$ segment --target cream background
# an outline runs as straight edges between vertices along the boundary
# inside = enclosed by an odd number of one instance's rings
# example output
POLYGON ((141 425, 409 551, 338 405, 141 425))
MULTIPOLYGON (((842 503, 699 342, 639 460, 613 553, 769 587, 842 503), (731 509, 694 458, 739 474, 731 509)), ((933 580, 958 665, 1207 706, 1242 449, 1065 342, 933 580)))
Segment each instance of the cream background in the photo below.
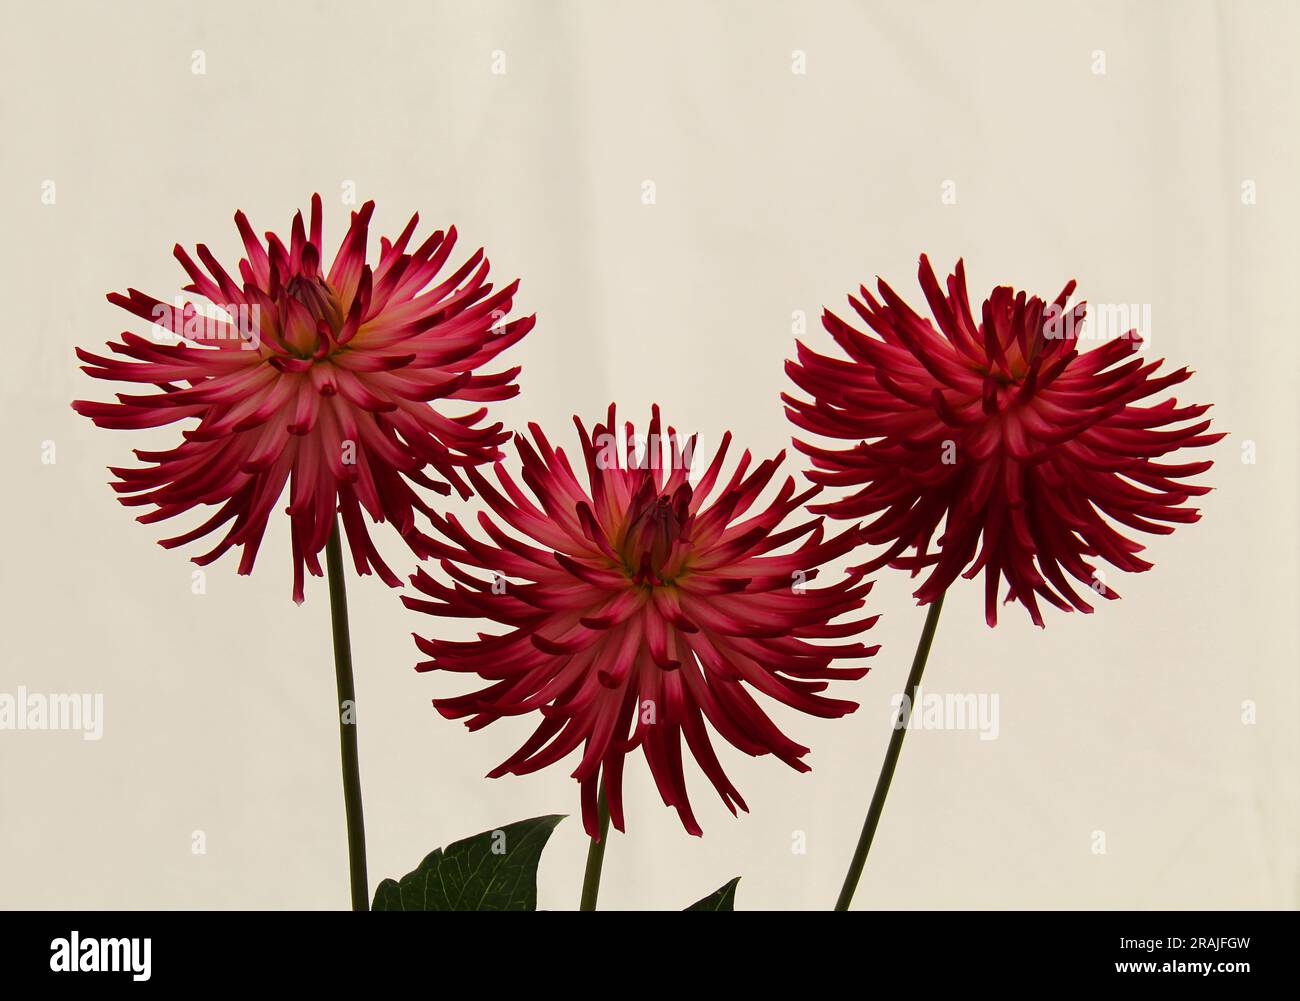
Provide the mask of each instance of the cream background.
MULTIPOLYGON (((857 907, 1296 907, 1298 825, 1296 267, 1297 6, 1291 3, 819 3, 5 3, 0 43, 0 165, 6 236, 0 254, 7 329, 0 434, 6 461, 0 690, 103 692, 107 727, 98 744, 67 733, 0 733, 0 883, 3 907, 336 908, 348 902, 325 583, 313 580, 304 607, 291 605, 287 533, 275 522, 253 578, 235 577, 233 555, 208 570, 206 596, 191 594, 189 551, 168 553, 114 501, 103 470, 152 438, 92 428, 67 403, 110 393, 75 370, 73 345, 97 349, 127 323, 103 293, 135 286, 168 299, 183 282, 170 246, 207 241, 228 265, 237 260, 233 210, 280 231, 315 189, 327 199, 327 244, 343 235, 342 181, 379 203, 373 235, 394 234, 415 208, 429 227, 455 221, 469 248, 485 244, 500 280, 523 276, 519 307, 539 313, 539 326, 509 357, 524 364, 523 394, 498 411, 510 426, 535 418, 571 445, 570 414, 597 415, 611 399, 639 420, 652 400, 711 443, 726 427, 762 455, 784 448, 790 434, 778 401, 795 309, 824 348, 816 314, 879 272, 913 300, 918 252, 945 267, 964 254, 975 293, 1002 281, 1051 295, 1072 275, 1091 302, 1151 302, 1155 353, 1198 370, 1183 398, 1214 402, 1220 442, 1202 522, 1151 544, 1155 571, 1114 581, 1124 597, 1090 617, 1054 615, 1040 632, 1015 608, 990 632, 974 585, 951 594, 926 678, 930 690, 1000 693, 1001 739, 981 743, 972 732, 911 733, 857 901, 857 907), (1242 180, 1257 182, 1258 205, 1241 204, 1242 180), (206 831, 208 855, 190 854, 193 830, 206 831), (642 180, 657 183, 657 205, 640 204, 642 180), (43 180, 57 182, 57 205, 40 204, 43 180), (791 73, 792 50, 807 52, 807 76, 791 73), (192 50, 205 50, 207 75, 190 73, 192 50), (1258 703, 1257 725, 1239 721, 1245 699, 1258 703), (1107 855, 1091 853, 1092 831, 1106 831, 1107 855), (945 179, 957 182, 957 204, 940 204, 945 179), (507 74, 490 73, 493 50, 506 52, 507 74), (1094 49, 1106 50, 1106 75, 1091 72, 1094 49), (57 443, 57 464, 41 464, 45 440, 57 443), (1258 463, 1241 462, 1243 441, 1256 442, 1258 463)), ((690 839, 658 800, 642 758, 627 767, 631 833, 610 844, 601 906, 679 909, 740 873, 740 908, 825 908, 834 901, 888 736, 889 697, 902 686, 921 619, 904 576, 884 573, 873 596, 883 650, 867 680, 837 689, 862 701, 859 713, 831 723, 778 713, 789 732, 813 747, 808 776, 723 748, 724 763, 754 811, 733 821, 697 772, 690 779, 705 838, 690 839)), ((566 767, 519 779, 481 779, 532 727, 517 719, 472 736, 434 715, 428 699, 461 690, 457 678, 415 675, 410 630, 429 627, 374 578, 351 582, 371 883, 409 871, 431 847, 529 815, 568 812, 541 863, 541 906, 576 907, 585 844, 566 767)), ((383 550, 405 569, 412 561, 380 533, 383 550)))

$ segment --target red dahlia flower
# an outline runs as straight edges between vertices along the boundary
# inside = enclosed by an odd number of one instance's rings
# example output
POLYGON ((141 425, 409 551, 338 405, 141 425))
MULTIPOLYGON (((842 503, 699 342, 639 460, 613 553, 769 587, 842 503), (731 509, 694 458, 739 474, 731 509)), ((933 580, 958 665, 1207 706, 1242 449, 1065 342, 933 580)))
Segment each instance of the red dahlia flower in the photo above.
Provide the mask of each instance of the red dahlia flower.
POLYGON ((295 602, 303 599, 303 567, 321 577, 320 557, 339 511, 358 574, 375 571, 393 587, 401 583, 378 555, 362 517, 391 522, 404 537, 413 530, 413 510, 433 514, 410 485, 469 495, 462 469, 501 457, 497 446, 510 436, 497 424, 480 426, 486 407, 461 416, 445 416, 430 401, 494 401, 514 396, 517 367, 487 375, 475 372, 532 328, 533 316, 502 324, 519 282, 493 293, 482 249, 439 283, 433 284, 456 245, 456 228, 436 232, 414 250, 406 251, 419 217, 414 215, 394 243, 384 238, 375 270, 365 262, 372 201, 352 215, 351 226, 328 272, 322 270, 322 210, 316 194, 308 228, 296 214, 287 246, 272 232, 259 242, 242 211, 234 216, 247 252, 234 279, 203 244, 196 247, 202 269, 178 244, 173 252, 193 282, 184 291, 204 296, 225 315, 215 320, 187 300, 174 307, 133 289, 108 300, 180 337, 179 343, 162 343, 128 332, 108 347, 126 362, 76 350, 86 372, 97 378, 154 385, 157 393, 118 396, 118 403, 75 402, 74 408, 103 428, 135 429, 194 419, 177 448, 135 453, 144 468, 112 468, 122 504, 153 506, 139 521, 162 521, 201 505, 219 509, 197 528, 159 543, 168 548, 188 543, 231 523, 212 550, 193 561, 206 566, 233 546, 243 547, 239 573, 250 573, 273 506, 289 486, 295 602))
POLYGON ((877 517, 862 529, 864 541, 887 548, 865 571, 888 565, 930 574, 914 595, 922 605, 936 600, 960 574, 969 579, 984 571, 987 622, 994 626, 1000 577, 1008 582, 1006 600, 1024 603, 1034 623, 1043 625, 1037 598, 1064 610, 1093 611, 1067 578, 1072 577, 1108 599, 1117 598, 1088 558, 1100 557, 1124 571, 1145 571, 1153 565, 1135 555, 1145 548, 1112 525, 1162 535, 1200 516, 1184 502, 1210 489, 1182 481, 1210 469, 1211 461, 1167 464, 1155 460, 1180 448, 1209 445, 1224 436, 1208 433, 1207 405, 1180 406, 1173 397, 1144 407, 1136 404, 1188 379, 1189 369, 1154 375, 1163 362, 1136 357, 1141 341, 1135 330, 1082 354, 1077 339, 1087 306, 1064 307, 1076 284, 1072 280, 1051 305, 1005 286, 994 289, 976 323, 969 305, 962 261, 942 292, 926 256, 920 257, 919 280, 939 329, 917 314, 881 280, 879 302, 864 286, 850 304, 877 337, 861 332, 826 310, 822 322, 850 359, 824 357, 798 344, 798 362, 787 362, 787 373, 813 400, 784 397, 789 418, 806 432, 859 443, 839 450, 795 442, 813 461, 809 478, 819 484, 862 487, 856 493, 812 510, 843 518, 877 517))
POLYGON ((582 745, 583 754, 573 775, 581 784, 585 829, 598 838, 597 805, 600 772, 614 825, 623 830, 621 782, 625 754, 641 746, 666 805, 675 807, 689 833, 701 833, 689 805, 682 767, 681 737, 732 813, 746 806, 715 757, 705 720, 728 742, 750 755, 772 754, 802 772, 807 749, 783 735, 755 701, 749 689, 813 715, 835 719, 857 708, 855 703, 820 696, 831 679, 860 679, 868 667, 831 667, 835 659, 870 657, 876 650, 855 642, 820 644, 814 640, 848 638, 869 627, 876 617, 832 624, 830 620, 862 606, 870 585, 859 572, 832 586, 805 590, 819 566, 850 551, 857 541, 855 528, 825 539, 820 517, 783 529, 783 522, 821 488, 798 494, 788 477, 767 506, 749 513, 780 465, 782 455, 751 470, 747 451, 722 489, 715 491, 731 435, 693 487, 688 479, 696 438, 682 445, 669 427, 670 469, 663 469, 658 408, 654 409, 647 448, 634 450, 632 425, 620 449, 612 405, 605 425, 597 424, 591 437, 576 417, 589 486, 581 484, 565 456, 532 425, 533 444, 516 436, 523 477, 536 502, 498 465, 499 491, 475 469, 467 472, 478 494, 523 541, 506 532, 485 512, 478 519, 490 542, 477 541, 452 515, 432 519, 446 542, 425 538, 424 547, 455 582, 447 586, 420 571, 411 582, 433 601, 403 596, 408 607, 437 615, 492 619, 508 631, 464 643, 415 638, 428 659, 416 669, 473 673, 492 683, 481 691, 433 702, 444 717, 463 718, 474 731, 500 718, 540 710, 543 722, 523 746, 489 775, 526 774, 555 762, 582 745), (465 567, 490 572, 490 579, 473 575, 465 567))

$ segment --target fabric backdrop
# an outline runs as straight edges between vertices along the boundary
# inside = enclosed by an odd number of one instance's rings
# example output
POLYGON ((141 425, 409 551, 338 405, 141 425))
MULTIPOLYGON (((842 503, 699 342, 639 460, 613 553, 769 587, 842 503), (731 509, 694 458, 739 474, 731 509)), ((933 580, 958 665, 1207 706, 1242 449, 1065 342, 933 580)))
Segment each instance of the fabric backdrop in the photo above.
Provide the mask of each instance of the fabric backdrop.
MULTIPOLYGON (((412 211, 486 249, 499 279, 523 278, 516 304, 539 325, 508 357, 523 365, 522 394, 498 410, 509 427, 535 420, 572 446, 571 415, 596 419, 612 399, 634 420, 657 401, 675 424, 712 444, 728 428, 759 456, 789 446, 779 395, 800 319, 825 347, 817 316, 879 273, 914 300, 917 255, 946 268, 964 256, 975 295, 1003 282, 1051 297, 1072 276, 1090 302, 1144 304, 1154 355, 1197 370, 1179 399, 1211 403, 1221 431, 1201 522, 1149 542, 1154 571, 1112 581, 1123 596, 1091 616, 1051 614, 1043 631, 1013 606, 995 631, 983 625, 980 586, 951 593, 927 673, 928 690, 1000 696, 997 740, 966 730, 911 733, 856 904, 860 907, 1296 907, 1298 883, 1297 448, 1297 5, 1287 2, 1009 3, 760 2, 6 3, 0 33, 0 186, 5 222, 0 267, 8 319, 0 437, 6 458, 0 691, 102 693, 104 735, 0 731, 0 905, 14 907, 345 907, 347 887, 326 585, 312 578, 303 607, 291 604, 287 524, 274 519, 253 577, 235 576, 233 554, 207 570, 205 594, 193 594, 189 550, 169 552, 112 497, 105 468, 176 434, 98 431, 68 406, 113 392, 77 371, 73 346, 96 350, 131 323, 103 294, 133 286, 169 300, 184 282, 170 247, 205 242, 230 266, 239 258, 233 211, 280 232, 316 190, 325 198, 327 243, 342 237, 350 194, 379 203, 371 236, 396 233, 412 211)), ((611 839, 601 906, 680 908, 739 874, 738 907, 830 907, 857 835, 922 619, 904 574, 883 572, 871 600, 883 649, 866 680, 834 686, 862 708, 838 722, 773 710, 786 731, 812 748, 809 775, 723 748, 724 763, 753 810, 733 820, 695 770, 689 776, 704 838, 687 837, 637 757, 627 767, 629 834, 611 839)), ((371 883, 409 871, 432 847, 527 816, 567 812, 541 862, 541 907, 576 907, 585 848, 570 762, 526 778, 483 779, 532 729, 518 718, 473 735, 434 714, 429 700, 464 690, 463 678, 416 674, 411 632, 430 628, 374 577, 350 583, 371 883)), ((405 572, 414 561, 380 534, 382 551, 405 572)))

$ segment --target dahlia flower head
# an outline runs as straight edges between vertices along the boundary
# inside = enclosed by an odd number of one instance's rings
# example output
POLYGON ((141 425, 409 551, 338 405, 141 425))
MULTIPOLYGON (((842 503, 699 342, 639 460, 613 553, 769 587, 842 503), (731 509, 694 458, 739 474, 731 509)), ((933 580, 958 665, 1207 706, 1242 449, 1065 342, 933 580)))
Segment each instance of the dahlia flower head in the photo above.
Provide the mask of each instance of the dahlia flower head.
POLYGON ((598 837, 598 783, 603 783, 612 823, 624 830, 622 779, 626 754, 641 747, 665 804, 676 809, 687 832, 701 834, 688 798, 683 765, 682 740, 733 815, 746 806, 716 757, 708 729, 748 755, 771 754, 801 772, 808 749, 781 733, 750 691, 817 717, 836 718, 855 710, 855 703, 821 695, 832 679, 860 680, 867 665, 835 666, 836 661, 871 657, 877 650, 850 638, 873 625, 876 616, 831 622, 861 607, 872 584, 853 571, 833 585, 809 587, 823 565, 850 552, 859 541, 855 527, 827 538, 821 516, 788 521, 820 487, 799 492, 788 477, 765 505, 759 500, 781 465, 783 454, 753 467, 746 451, 727 480, 721 479, 730 433, 698 479, 691 474, 696 436, 683 443, 670 426, 665 443, 657 406, 643 440, 629 423, 619 438, 613 405, 590 435, 575 416, 587 483, 535 425, 515 440, 526 490, 498 463, 495 487, 478 469, 466 471, 477 493, 494 515, 480 513, 481 541, 451 514, 432 518, 440 538, 422 538, 424 553, 439 558, 450 584, 419 570, 411 582, 423 596, 403 595, 407 607, 435 615, 491 620, 505 630, 466 642, 415 637, 428 658, 416 668, 476 674, 490 684, 469 694, 433 700, 439 712, 476 730, 506 716, 540 713, 537 730, 489 776, 531 773, 583 748, 573 776, 580 784, 585 829, 598 837))
POLYGON ((380 558, 363 517, 392 524, 404 538, 414 530, 414 512, 434 513, 413 487, 468 496, 464 469, 500 458, 499 446, 510 437, 500 424, 484 424, 485 406, 451 417, 439 408, 452 401, 483 403, 515 396, 517 367, 489 373, 478 371, 532 328, 534 316, 504 322, 519 282, 494 291, 482 249, 439 281, 457 242, 456 229, 439 230, 408 251, 419 217, 414 215, 394 242, 383 238, 376 267, 365 263, 373 201, 352 214, 350 227, 328 271, 322 268, 322 205, 314 194, 308 225, 297 212, 286 244, 272 232, 259 241, 242 211, 234 216, 246 252, 235 279, 203 244, 197 247, 198 264, 177 244, 174 254, 192 281, 183 291, 209 300, 203 310, 182 296, 172 305, 133 289, 107 300, 154 324, 154 338, 126 332, 108 346, 115 359, 77 349, 84 371, 97 378, 150 385, 156 392, 117 395, 117 403, 75 402, 73 408, 102 428, 137 429, 193 420, 176 448, 135 452, 143 467, 110 469, 122 504, 152 508, 137 519, 144 523, 161 522, 199 507, 217 510, 194 529, 159 542, 170 549, 220 531, 215 547, 192 561, 206 566, 234 546, 243 549, 238 573, 250 574, 273 509, 288 485, 295 602, 303 601, 303 570, 321 577, 320 555, 339 516, 358 574, 376 573, 392 587, 402 583, 380 558))
POLYGON ((1210 490, 1187 481, 1211 468, 1211 461, 1160 461, 1180 449, 1208 446, 1224 436, 1208 433, 1207 405, 1180 406, 1174 397, 1150 401, 1191 376, 1188 368, 1157 374, 1164 361, 1140 356, 1141 337, 1133 330, 1087 351, 1079 351, 1086 303, 1065 309, 1076 283, 1072 280, 1051 304, 1001 285, 983 302, 979 321, 972 314, 961 260, 942 289, 925 255, 920 257, 919 281, 934 320, 920 316, 881 279, 878 300, 864 287, 848 301, 874 337, 825 310, 822 324, 849 358, 824 357, 800 343, 786 372, 811 399, 783 395, 790 421, 811 435, 854 443, 841 449, 799 440, 794 444, 811 459, 813 483, 858 490, 812 510, 839 518, 872 518, 861 530, 865 542, 884 551, 862 568, 868 573, 887 565, 927 575, 913 596, 923 605, 938 599, 957 577, 984 575, 986 621, 995 626, 1001 579, 1007 582, 1005 601, 1023 603, 1034 623, 1043 626, 1039 600, 1065 611, 1092 612, 1089 596, 1118 597, 1092 559, 1101 558, 1124 572, 1150 569, 1131 533, 1169 534, 1177 524, 1198 521, 1200 513, 1185 502, 1210 490))

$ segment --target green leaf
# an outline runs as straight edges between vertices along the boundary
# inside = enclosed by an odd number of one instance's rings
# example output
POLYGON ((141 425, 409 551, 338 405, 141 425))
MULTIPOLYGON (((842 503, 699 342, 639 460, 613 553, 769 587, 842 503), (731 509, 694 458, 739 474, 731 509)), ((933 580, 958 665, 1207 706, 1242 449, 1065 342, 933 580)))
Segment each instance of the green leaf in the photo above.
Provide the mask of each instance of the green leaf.
POLYGON ((535 911, 537 902, 536 873, 542 851, 562 815, 549 815, 515 823, 459 841, 429 854, 414 871, 397 880, 384 879, 376 890, 371 910, 440 911, 535 911))
POLYGON ((735 877, 718 890, 687 908, 686 911, 734 911, 734 900, 736 887, 741 877, 735 877))

